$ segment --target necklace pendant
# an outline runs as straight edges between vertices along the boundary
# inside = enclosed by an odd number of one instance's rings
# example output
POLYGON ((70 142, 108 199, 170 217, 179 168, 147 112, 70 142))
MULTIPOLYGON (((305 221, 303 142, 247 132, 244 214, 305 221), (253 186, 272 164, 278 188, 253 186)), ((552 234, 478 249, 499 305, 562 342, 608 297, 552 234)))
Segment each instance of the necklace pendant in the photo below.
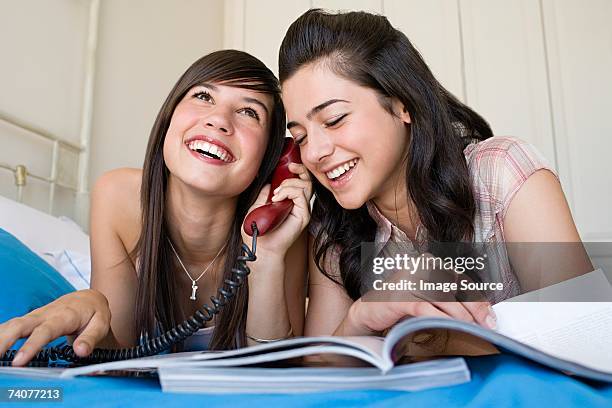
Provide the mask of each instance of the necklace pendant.
POLYGON ((196 286, 196 281, 192 281, 192 291, 191 295, 190 300, 196 300, 196 291, 198 288, 197 284, 196 286))

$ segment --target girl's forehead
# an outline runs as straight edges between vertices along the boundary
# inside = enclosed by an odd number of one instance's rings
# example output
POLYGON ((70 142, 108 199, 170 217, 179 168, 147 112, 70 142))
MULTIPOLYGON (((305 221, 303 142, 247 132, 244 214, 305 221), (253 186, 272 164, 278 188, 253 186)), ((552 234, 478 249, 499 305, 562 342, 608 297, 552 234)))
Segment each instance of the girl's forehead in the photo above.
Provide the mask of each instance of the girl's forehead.
POLYGON ((311 63, 302 66, 289 78, 283 82, 283 88, 287 83, 294 82, 296 78, 302 80, 307 80, 309 79, 321 81, 324 80, 333 80, 341 78, 331 67, 329 63, 322 61, 311 63))
POLYGON ((291 77, 284 82, 282 86, 282 94, 286 109, 291 113, 297 115, 301 112, 323 103, 329 100, 342 100, 353 103, 367 102, 376 97, 376 91, 337 74, 328 68, 321 68, 306 66, 299 70, 291 77))
POLYGON ((329 69, 320 69, 307 66, 297 71, 293 76, 285 81, 282 86, 282 93, 284 100, 290 103, 294 100, 298 101, 324 98, 339 97, 351 92, 351 88, 357 85, 339 76, 329 69))

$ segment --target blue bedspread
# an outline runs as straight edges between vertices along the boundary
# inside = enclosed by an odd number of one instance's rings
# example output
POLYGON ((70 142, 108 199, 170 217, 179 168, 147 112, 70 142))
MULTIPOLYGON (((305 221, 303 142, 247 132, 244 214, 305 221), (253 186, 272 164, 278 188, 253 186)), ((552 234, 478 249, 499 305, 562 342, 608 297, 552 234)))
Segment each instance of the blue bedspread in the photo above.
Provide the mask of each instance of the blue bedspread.
MULTIPOLYGON (((471 382, 466 384, 417 392, 361 391, 333 392, 291 395, 231 395, 175 394, 162 393, 157 380, 138 378, 79 378, 71 380, 38 380, 0 376, 0 387, 31 387, 62 386, 64 393, 64 403, 48 405, 65 407, 102 406, 116 407, 145 406, 229 406, 270 407, 331 406, 336 407, 369 405, 378 407, 421 406, 503 407, 534 406, 541 408, 544 401, 548 407, 612 407, 612 385, 578 380, 517 357, 504 354, 467 359, 473 378, 471 382)), ((38 407, 42 404, 32 404, 38 407)))

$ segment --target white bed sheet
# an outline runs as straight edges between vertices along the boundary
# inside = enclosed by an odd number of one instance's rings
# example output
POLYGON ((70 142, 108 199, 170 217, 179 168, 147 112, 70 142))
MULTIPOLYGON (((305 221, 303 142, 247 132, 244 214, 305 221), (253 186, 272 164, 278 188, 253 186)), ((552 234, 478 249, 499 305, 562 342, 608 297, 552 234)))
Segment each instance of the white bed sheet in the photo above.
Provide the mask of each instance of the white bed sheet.
POLYGON ((91 270, 89 236, 81 230, 75 222, 65 217, 56 217, 10 199, 0 196, 0 227, 12 234, 56 269, 77 289, 88 288, 91 270))

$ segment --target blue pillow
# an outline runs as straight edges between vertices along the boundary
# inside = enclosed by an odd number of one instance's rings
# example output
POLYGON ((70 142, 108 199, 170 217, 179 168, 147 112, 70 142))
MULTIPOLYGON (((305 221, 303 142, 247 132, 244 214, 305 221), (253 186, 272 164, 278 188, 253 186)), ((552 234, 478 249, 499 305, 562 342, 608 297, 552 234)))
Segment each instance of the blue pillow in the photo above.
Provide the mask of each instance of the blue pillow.
MULTIPOLYGON (((76 290, 73 286, 52 267, 15 237, 6 231, 0 228, 0 324, 14 317, 23 315, 54 300, 63 295, 76 290)), ((52 342, 52 345, 65 343, 65 337, 52 342)), ((17 348, 22 342, 10 348, 17 348)))

